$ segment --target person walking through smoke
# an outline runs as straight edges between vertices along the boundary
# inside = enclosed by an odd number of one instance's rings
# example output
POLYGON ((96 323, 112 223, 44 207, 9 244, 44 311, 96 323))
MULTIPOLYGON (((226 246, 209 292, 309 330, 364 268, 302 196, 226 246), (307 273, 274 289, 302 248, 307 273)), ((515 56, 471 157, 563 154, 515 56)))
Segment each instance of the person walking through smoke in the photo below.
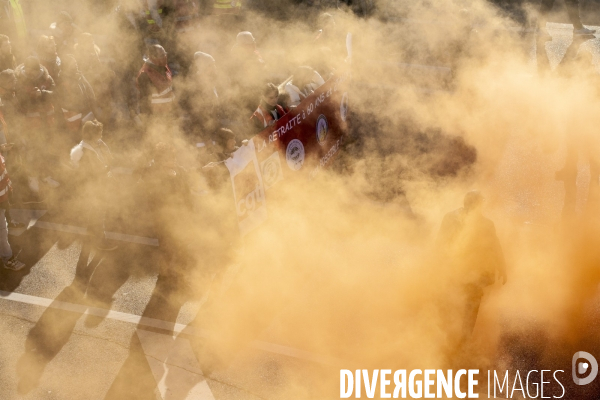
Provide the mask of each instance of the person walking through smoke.
POLYGON ((438 237, 438 247, 451 267, 452 282, 461 288, 462 304, 462 325, 460 333, 460 343, 461 347, 471 335, 474 328, 485 287, 494 283, 497 274, 504 285, 506 281, 505 260, 495 228, 494 223, 483 215, 482 210, 484 199, 479 191, 470 191, 465 195, 463 207, 446 214, 442 222, 438 237))
POLYGON ((82 141, 71 149, 70 154, 71 165, 75 171, 73 184, 77 189, 80 197, 84 202, 83 206, 88 232, 95 247, 100 250, 107 251, 116 250, 117 246, 107 240, 105 232, 105 224, 106 210, 111 191, 110 177, 112 177, 110 170, 113 157, 108 147, 102 140, 103 124, 95 120, 85 122, 82 128, 82 141))

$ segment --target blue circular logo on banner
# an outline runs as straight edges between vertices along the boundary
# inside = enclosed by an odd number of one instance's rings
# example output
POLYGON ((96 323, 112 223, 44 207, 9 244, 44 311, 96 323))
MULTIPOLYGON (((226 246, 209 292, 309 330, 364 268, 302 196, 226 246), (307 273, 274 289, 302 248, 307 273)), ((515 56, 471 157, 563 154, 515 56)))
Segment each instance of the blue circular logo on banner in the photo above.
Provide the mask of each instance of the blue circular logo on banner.
POLYGON ((325 143, 328 133, 328 123, 326 117, 322 114, 318 117, 316 125, 316 133, 317 141, 318 141, 321 146, 325 143))

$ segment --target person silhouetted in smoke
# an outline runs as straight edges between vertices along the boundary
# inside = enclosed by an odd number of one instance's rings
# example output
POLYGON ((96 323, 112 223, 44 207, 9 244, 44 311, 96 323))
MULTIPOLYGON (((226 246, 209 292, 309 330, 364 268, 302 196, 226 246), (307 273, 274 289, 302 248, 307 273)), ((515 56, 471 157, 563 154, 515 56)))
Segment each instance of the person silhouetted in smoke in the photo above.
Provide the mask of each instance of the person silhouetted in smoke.
POLYGON ((315 38, 315 42, 324 43, 324 45, 329 45, 329 43, 333 38, 336 31, 336 23, 334 18, 332 14, 328 13, 322 13, 318 19, 319 28, 317 34, 315 38))
POLYGON ((194 53, 194 61, 191 73, 187 78, 187 82, 182 91, 180 97, 179 105, 182 109, 184 116, 182 119, 182 130, 198 142, 204 143, 208 140, 207 133, 215 131, 218 127, 220 123, 221 112, 220 107, 220 99, 218 85, 218 75, 215 60, 211 55, 201 52, 194 53))
POLYGON ((0 72, 0 141, 0 145, 10 143, 12 140, 13 131, 17 131, 16 116, 16 106, 14 97, 17 80, 14 71, 10 69, 7 69, 0 72))
POLYGON ((49 144, 48 139, 52 136, 55 126, 54 108, 53 101, 55 83, 45 67, 41 65, 38 57, 28 57, 23 64, 19 65, 15 71, 17 80, 16 93, 18 108, 23 116, 22 137, 25 142, 25 164, 28 170, 29 186, 33 196, 32 201, 41 201, 39 177, 45 176, 44 181, 54 188, 59 184, 47 174, 48 170, 43 161, 48 160, 49 151, 55 150, 49 144))
POLYGON ((100 49, 96 44, 93 37, 90 33, 82 33, 79 37, 78 42, 75 46, 75 57, 81 75, 83 75, 93 90, 96 100, 96 106, 94 112, 94 116, 105 124, 109 122, 113 112, 114 102, 114 93, 116 90, 116 74, 108 65, 100 60, 100 49))
POLYGON ((318 28, 316 36, 314 40, 314 45, 318 48, 326 47, 326 48, 330 49, 329 58, 335 60, 343 60, 346 56, 345 35, 338 27, 333 15, 327 12, 319 15, 317 19, 318 28))
POLYGON ((214 155, 217 161, 223 161, 231 157, 232 155, 238 148, 235 134, 232 130, 225 128, 220 128, 216 133, 214 137, 215 144, 215 148, 214 155))
POLYGON ((250 119, 255 129, 259 131, 273 124, 285 114, 284 109, 278 104, 279 94, 279 88, 272 83, 268 83, 264 88, 263 92, 260 99, 260 104, 250 119))
MULTIPOLYGON (((14 94, 16 83, 16 78, 13 70, 8 69, 0 72, 0 150, 10 166, 12 171, 17 171, 18 176, 21 171, 21 166, 19 153, 13 149, 15 142, 19 141, 17 117, 14 94)), ((4 204, 6 211, 5 215, 9 228, 15 228, 24 227, 23 223, 14 222, 10 217, 10 202, 6 201, 4 204)))
POLYGON ((451 267, 451 283, 460 286, 464 304, 461 314, 463 320, 460 338, 461 345, 465 343, 471 334, 476 322, 484 288, 494 283, 497 273, 503 284, 506 282, 505 260, 493 222, 482 214, 482 208, 484 199, 479 191, 469 191, 464 198, 464 207, 446 214, 442 222, 438 237, 438 247, 451 267))
POLYGON ((228 170, 224 163, 239 148, 236 144, 236 136, 232 130, 225 128, 221 128, 214 134, 213 139, 215 144, 209 157, 210 162, 203 167, 203 171, 206 177, 209 187, 216 192, 226 191, 231 192, 229 179, 230 175, 228 170))
POLYGON ((230 52, 230 56, 227 62, 227 74, 230 80, 230 84, 226 96, 226 103, 229 107, 228 113, 231 118, 235 119, 241 115, 247 115, 255 110, 256 104, 256 98, 260 95, 262 86, 267 80, 266 64, 257 48, 256 41, 252 33, 247 31, 244 31, 237 34, 235 43, 230 52))
POLYGON ((102 140, 103 124, 95 120, 85 122, 82 129, 82 141, 71 149, 70 155, 71 165, 75 169, 74 184, 81 200, 85 215, 87 228, 95 247, 101 250, 110 251, 118 247, 108 242, 105 236, 105 221, 107 204, 110 198, 110 170, 113 157, 108 147, 102 140))
POLYGON ((0 258, 2 261, 5 268, 17 271, 25 267, 25 264, 17 259, 13 254, 12 249, 8 241, 8 224, 5 215, 9 208, 9 195, 12 190, 10 178, 6 169, 3 156, 0 153, 0 258))
POLYGON ((55 90, 56 94, 56 103, 60 106, 65 122, 68 134, 66 136, 71 138, 70 142, 80 135, 82 124, 95 119, 96 101, 94 92, 90 84, 87 80, 80 72, 75 58, 71 55, 66 55, 63 60, 62 78, 57 85, 55 90))
MULTIPOLYGON (((580 8, 580 0, 565 0, 565 3, 570 20, 574 27, 573 34, 576 35, 593 35, 596 31, 583 26, 581 20, 579 6, 580 8)), ((543 31, 546 27, 547 17, 553 7, 555 0, 542 0, 539 11, 538 28, 543 31)))
POLYGON ((174 103, 175 95, 173 91, 172 73, 167 64, 167 53, 163 47, 159 45, 151 45, 149 49, 148 59, 146 60, 137 77, 137 83, 139 91, 139 110, 141 114, 148 116, 152 115, 158 118, 170 116, 174 110, 174 103))
POLYGON ((0 34, 0 71, 5 71, 3 70, 9 69, 14 70, 17 66, 15 57, 12 52, 12 46, 9 37, 5 35, 0 34))
POLYGON ((77 43, 77 36, 81 30, 74 24, 72 16, 67 11, 61 11, 57 17, 56 22, 51 25, 52 36, 56 43, 56 49, 59 56, 66 54, 73 54, 75 44, 77 43))
POLYGON ((44 35, 40 35, 36 48, 36 53, 41 63, 47 70, 52 79, 57 83, 61 70, 61 59, 57 53, 57 48, 54 37, 44 35))
POLYGON ((251 32, 247 31, 244 31, 237 34, 235 43, 231 50, 232 57, 237 61, 241 72, 241 68, 264 67, 265 63, 257 47, 255 38, 251 32))
POLYGON ((161 256, 160 265, 160 274, 174 285, 185 282, 185 272, 191 264, 192 254, 189 245, 193 239, 189 234, 193 208, 192 191, 188 171, 178 164, 176 151, 173 145, 165 142, 159 142, 153 149, 152 159, 142 173, 138 186, 141 190, 146 211, 153 222, 155 235, 158 239, 161 256))

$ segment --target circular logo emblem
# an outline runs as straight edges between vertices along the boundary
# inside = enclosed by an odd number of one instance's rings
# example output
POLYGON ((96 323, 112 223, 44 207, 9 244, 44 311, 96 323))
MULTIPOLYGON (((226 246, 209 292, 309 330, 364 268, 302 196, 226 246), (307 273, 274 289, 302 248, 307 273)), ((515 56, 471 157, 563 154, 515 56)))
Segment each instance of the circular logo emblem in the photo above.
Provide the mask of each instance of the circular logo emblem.
POLYGON ((293 139, 288 145, 286 151, 286 160, 289 168, 297 172, 302 166, 305 158, 305 152, 304 147, 301 141, 297 139, 293 139))
POLYGON ((348 94, 347 92, 343 94, 340 107, 340 114, 342 121, 346 121, 348 110, 348 94))
POLYGON ((269 157, 262 165, 262 171, 261 171, 264 184, 266 188, 272 187, 277 181, 280 175, 280 164, 278 158, 269 157))
POLYGON ((320 145, 324 144, 326 140, 328 132, 328 123, 326 117, 322 114, 318 117, 316 125, 316 133, 317 139, 320 145))

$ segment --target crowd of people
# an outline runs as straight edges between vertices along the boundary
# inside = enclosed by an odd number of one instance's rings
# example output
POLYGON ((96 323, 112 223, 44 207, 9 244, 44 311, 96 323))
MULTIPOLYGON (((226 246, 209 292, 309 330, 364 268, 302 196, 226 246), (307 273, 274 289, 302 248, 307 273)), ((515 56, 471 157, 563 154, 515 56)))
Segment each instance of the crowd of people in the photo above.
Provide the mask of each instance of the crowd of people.
MULTIPOLYGON (((10 36, 0 34, 0 147, 4 186, 0 187, 3 210, 10 210, 10 204, 44 204, 52 192, 67 192, 84 204, 81 209, 88 232, 97 248, 106 252, 117 247, 106 239, 104 229, 107 203, 114 188, 115 175, 126 172, 144 193, 157 197, 166 196, 147 187, 169 187, 172 181, 178 180, 176 193, 186 198, 192 189, 185 179, 186 169, 180 169, 176 155, 182 150, 195 152, 195 159, 185 167, 200 171, 213 190, 227 180, 227 173, 213 171, 225 166, 221 163, 250 137, 273 124, 331 77, 335 71, 329 62, 316 62, 315 68, 301 64, 288 71, 269 67, 259 52, 254 35, 250 31, 231 32, 235 44, 224 55, 218 69, 215 57, 203 51, 188 53, 177 35, 193 28, 188 17, 198 12, 196 2, 184 2, 173 11, 152 2, 148 7, 133 7, 125 1, 113 13, 125 46, 133 56, 116 59, 103 56, 94 34, 82 30, 67 11, 58 12, 54 23, 42 34, 29 40, 31 45, 14 52, 10 36)), ((335 36, 335 19, 326 12, 319 17, 320 29, 314 33, 311 45, 316 46, 326 58, 331 58, 334 50, 343 61, 342 47, 336 44, 335 50, 327 46, 335 40, 343 44, 343 37, 335 36)), ((0 223, 0 245, 5 267, 17 270, 25 266, 13 257, 7 239, 8 227, 19 227, 6 211, 7 227, 0 223)), ((229 1, 222 5, 217 1, 215 5, 221 13, 237 14, 239 5, 229 1)))

